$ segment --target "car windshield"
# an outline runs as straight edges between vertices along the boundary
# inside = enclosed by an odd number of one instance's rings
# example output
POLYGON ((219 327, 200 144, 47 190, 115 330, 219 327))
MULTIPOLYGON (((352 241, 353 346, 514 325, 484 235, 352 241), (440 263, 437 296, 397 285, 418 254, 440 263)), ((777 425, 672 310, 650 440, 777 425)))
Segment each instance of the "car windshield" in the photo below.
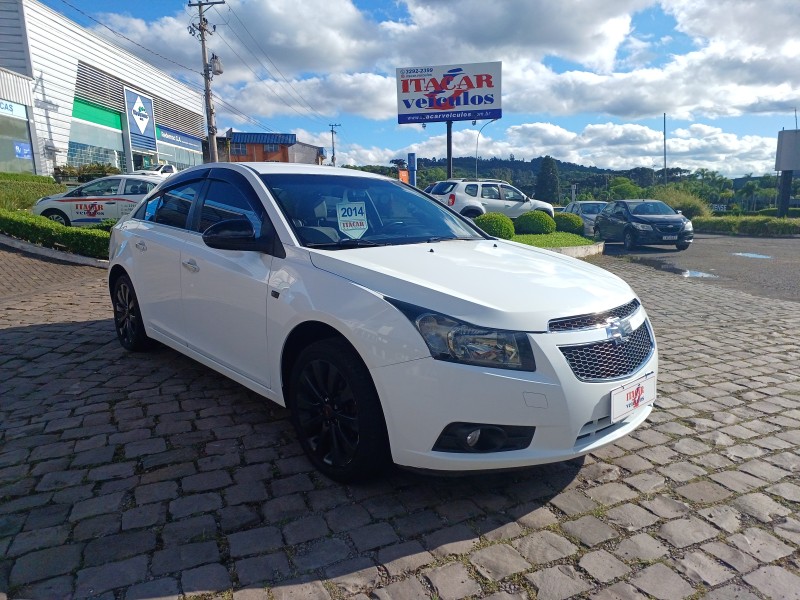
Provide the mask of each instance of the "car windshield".
POLYGON ((674 210, 666 204, 660 201, 653 201, 649 202, 642 202, 631 206, 631 210, 632 214, 640 216, 647 215, 673 215, 677 213, 674 210))
POLYGON ((429 193, 437 195, 441 195, 449 193, 455 186, 457 182, 449 181, 444 181, 436 183, 429 193))
POLYGON ((586 203, 581 205, 581 210, 582 214, 597 214, 605 207, 606 203, 602 202, 598 202, 596 203, 586 203))
POLYGON ((331 249, 366 247, 427 242, 431 241, 484 239, 479 231, 437 202, 410 187, 395 181, 354 176, 290 174, 262 174, 261 177, 304 246, 331 249))

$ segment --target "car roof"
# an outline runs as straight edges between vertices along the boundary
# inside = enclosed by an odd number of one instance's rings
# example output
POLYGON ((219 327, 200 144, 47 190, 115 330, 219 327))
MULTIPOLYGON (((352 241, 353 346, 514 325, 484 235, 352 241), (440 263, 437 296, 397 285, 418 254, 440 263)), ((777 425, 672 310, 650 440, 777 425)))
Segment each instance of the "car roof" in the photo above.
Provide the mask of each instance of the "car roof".
MULTIPOLYGON (((293 163, 265 162, 238 162, 236 163, 208 163, 191 168, 194 169, 199 168, 230 167, 233 165, 239 165, 250 169, 260 174, 297 174, 320 175, 328 175, 346 177, 362 177, 378 179, 392 179, 381 175, 359 170, 338 167, 313 165, 293 163)), ((186 170, 180 172, 185 174, 186 170)))

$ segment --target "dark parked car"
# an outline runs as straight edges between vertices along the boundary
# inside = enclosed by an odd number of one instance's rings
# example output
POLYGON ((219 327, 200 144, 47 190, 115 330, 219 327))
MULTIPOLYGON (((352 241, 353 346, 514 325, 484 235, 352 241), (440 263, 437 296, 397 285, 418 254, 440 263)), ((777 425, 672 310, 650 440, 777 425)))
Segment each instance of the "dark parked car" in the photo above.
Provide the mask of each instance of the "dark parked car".
POLYGON ((674 245, 679 250, 686 250, 693 240, 693 227, 690 220, 660 200, 622 200, 610 202, 595 219, 594 228, 595 239, 612 242, 622 242, 628 251, 639 245, 674 245))

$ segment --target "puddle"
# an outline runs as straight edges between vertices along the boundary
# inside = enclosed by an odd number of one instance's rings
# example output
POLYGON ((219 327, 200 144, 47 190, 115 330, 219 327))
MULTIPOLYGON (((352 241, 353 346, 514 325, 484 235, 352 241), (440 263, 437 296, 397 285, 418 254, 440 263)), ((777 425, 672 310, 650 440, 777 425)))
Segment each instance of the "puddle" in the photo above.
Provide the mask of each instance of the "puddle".
POLYGON ((633 262, 646 265, 662 271, 673 273, 688 278, 717 278, 717 275, 699 271, 682 269, 668 263, 663 262, 659 260, 642 258, 632 258, 633 262))
POLYGON ((733 253, 734 256, 739 256, 748 258, 759 259, 771 259, 772 257, 771 256, 754 253, 733 253))

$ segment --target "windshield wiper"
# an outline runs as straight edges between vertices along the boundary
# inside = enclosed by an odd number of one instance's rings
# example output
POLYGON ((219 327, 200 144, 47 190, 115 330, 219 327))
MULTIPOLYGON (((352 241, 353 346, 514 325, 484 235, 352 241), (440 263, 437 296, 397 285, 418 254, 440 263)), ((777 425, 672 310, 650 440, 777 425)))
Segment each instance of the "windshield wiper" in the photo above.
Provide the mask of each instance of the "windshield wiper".
POLYGON ((455 240, 462 241, 474 241, 483 238, 467 237, 451 237, 435 236, 427 239, 426 241, 431 243, 443 241, 451 241, 455 240))

